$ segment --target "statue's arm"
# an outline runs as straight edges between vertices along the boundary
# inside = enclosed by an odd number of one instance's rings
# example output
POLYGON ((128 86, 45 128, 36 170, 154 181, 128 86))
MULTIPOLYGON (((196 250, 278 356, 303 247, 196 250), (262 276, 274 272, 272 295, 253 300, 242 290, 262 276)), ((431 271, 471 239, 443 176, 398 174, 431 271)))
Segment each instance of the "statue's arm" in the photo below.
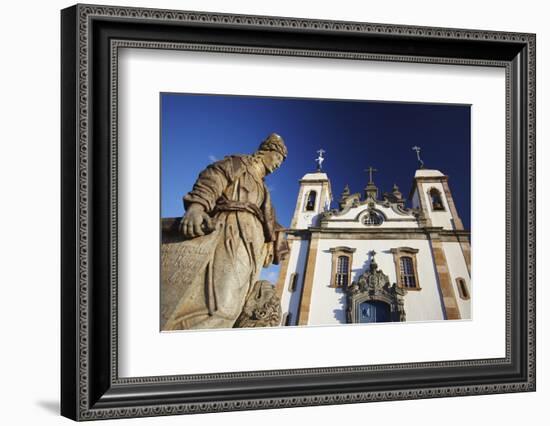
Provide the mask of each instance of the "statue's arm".
POLYGON ((232 173, 230 159, 225 159, 210 165, 199 174, 199 176, 192 189, 183 199, 186 212, 181 221, 180 226, 180 230, 185 237, 190 238, 201 236, 213 230, 213 224, 209 214, 214 208, 217 200, 229 184, 231 180, 232 173))
POLYGON ((214 208, 218 199, 230 183, 232 173, 231 168, 230 158, 227 158, 210 165, 200 173, 191 191, 184 196, 183 200, 185 209, 188 210, 192 204, 201 204, 205 212, 211 212, 214 208))

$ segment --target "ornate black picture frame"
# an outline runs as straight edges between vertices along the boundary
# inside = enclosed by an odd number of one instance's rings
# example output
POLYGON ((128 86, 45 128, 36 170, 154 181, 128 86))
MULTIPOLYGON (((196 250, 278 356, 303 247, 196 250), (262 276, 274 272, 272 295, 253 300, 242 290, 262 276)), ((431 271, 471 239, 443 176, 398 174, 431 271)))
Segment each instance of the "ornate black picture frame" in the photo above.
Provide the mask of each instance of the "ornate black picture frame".
POLYGON ((83 420, 269 408, 528 391, 535 391, 535 34, 345 22, 83 5, 76 5, 61 12, 62 84, 62 272, 61 295, 62 339, 61 414, 75 420, 83 420), (171 49, 368 60, 503 67, 506 72, 507 148, 506 181, 506 354, 505 358, 386 365, 335 367, 178 376, 119 378, 117 351, 117 108, 117 48, 124 47, 171 49))

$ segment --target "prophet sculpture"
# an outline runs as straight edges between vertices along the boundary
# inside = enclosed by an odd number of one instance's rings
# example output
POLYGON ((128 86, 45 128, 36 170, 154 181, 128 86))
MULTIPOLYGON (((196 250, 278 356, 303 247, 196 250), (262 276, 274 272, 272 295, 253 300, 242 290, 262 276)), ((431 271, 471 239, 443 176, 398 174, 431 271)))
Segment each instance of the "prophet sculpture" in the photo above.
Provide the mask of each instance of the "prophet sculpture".
POLYGON ((200 173, 191 191, 184 196, 185 215, 167 225, 163 224, 163 243, 161 249, 161 330, 175 330, 269 326, 279 325, 281 318, 280 302, 269 281, 259 281, 261 269, 280 262, 288 251, 283 229, 276 221, 275 212, 265 180, 266 176, 279 168, 287 156, 287 149, 282 137, 274 133, 266 138, 253 155, 231 155, 211 164, 200 173))

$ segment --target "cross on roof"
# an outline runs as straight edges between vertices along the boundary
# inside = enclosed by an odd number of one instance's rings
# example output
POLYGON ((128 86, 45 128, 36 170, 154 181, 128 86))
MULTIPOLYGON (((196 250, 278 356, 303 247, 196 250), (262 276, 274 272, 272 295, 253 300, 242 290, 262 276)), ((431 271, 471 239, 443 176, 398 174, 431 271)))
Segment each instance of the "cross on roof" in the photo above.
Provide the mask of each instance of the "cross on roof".
POLYGON ((372 176, 373 172, 375 172, 379 171, 371 166, 368 167, 368 168, 363 171, 365 171, 369 173, 369 184, 372 184, 373 182, 372 176))
POLYGON ((317 170, 317 171, 321 171, 322 169, 322 164, 324 160, 323 154, 327 151, 323 150, 322 148, 317 151, 316 152, 320 155, 314 160, 318 163, 317 170))
POLYGON ((411 148, 413 149, 411 150, 416 151, 417 156, 417 160, 418 160, 420 164, 420 165, 421 170, 424 166, 424 163, 420 157, 420 153, 421 149, 420 147, 415 145, 415 146, 411 148))

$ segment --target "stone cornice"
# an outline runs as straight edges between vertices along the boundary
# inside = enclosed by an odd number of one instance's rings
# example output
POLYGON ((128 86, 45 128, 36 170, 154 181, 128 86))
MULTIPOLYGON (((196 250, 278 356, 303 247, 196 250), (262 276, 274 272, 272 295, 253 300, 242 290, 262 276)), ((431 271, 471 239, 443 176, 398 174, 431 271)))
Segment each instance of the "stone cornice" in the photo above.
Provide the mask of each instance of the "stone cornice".
POLYGON ((466 230, 446 230, 440 227, 410 228, 377 228, 373 229, 339 228, 325 228, 313 227, 306 230, 290 229, 286 229, 285 231, 289 239, 309 240, 313 232, 321 239, 414 239, 421 239, 425 240, 434 238, 446 242, 469 242, 470 236, 470 231, 466 230))

